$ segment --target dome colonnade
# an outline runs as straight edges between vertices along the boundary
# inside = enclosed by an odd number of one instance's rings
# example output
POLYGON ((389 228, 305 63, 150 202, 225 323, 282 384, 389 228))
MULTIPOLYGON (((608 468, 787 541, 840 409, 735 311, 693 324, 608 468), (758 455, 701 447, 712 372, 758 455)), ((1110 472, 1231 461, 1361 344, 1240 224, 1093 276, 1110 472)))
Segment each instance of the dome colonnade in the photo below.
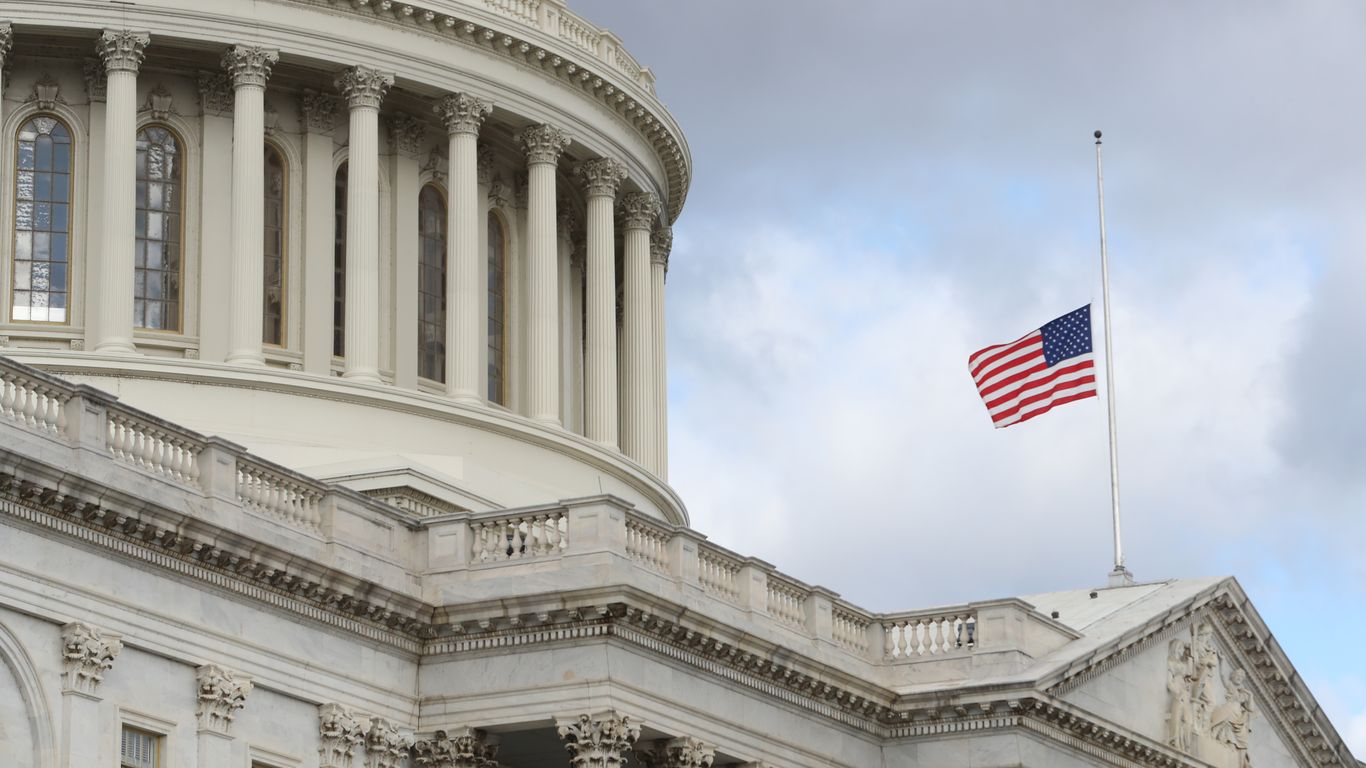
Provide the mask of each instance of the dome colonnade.
MULTIPOLYGON (((28 176, 57 171, 18 164, 5 181, 9 221, 3 344, 54 370, 75 373, 81 357, 128 369, 170 363, 193 366, 201 379, 225 370, 314 374, 361 396, 378 388, 441 396, 458 410, 521 417, 528 427, 569 433, 662 479, 667 471, 663 309, 670 229, 686 188, 687 161, 681 137, 654 98, 652 80, 602 31, 592 47, 635 81, 607 86, 548 47, 521 54, 556 80, 554 98, 529 98, 525 63, 508 64, 512 77, 442 67, 411 52, 395 53, 407 70, 366 51, 348 60, 336 54, 377 21, 372 15, 321 28, 337 38, 324 53, 234 22, 230 7, 209 23, 165 31, 167 17, 144 8, 122 14, 127 26, 68 22, 51 3, 24 3, 0 29, 0 53, 7 61, 2 124, 16 136, 36 117, 70 132, 62 263, 39 276, 13 230, 26 206, 28 176), (69 84, 72 59, 82 62, 86 99, 69 84), (584 90, 620 115, 605 121, 581 95, 584 90), (166 146, 153 146, 148 131, 163 129, 166 146)), ((473 47, 511 48, 508 19, 487 19, 471 7, 468 19, 424 14, 433 29, 473 47)), ((535 17, 515 18, 529 41, 568 11, 545 1, 535 17)))

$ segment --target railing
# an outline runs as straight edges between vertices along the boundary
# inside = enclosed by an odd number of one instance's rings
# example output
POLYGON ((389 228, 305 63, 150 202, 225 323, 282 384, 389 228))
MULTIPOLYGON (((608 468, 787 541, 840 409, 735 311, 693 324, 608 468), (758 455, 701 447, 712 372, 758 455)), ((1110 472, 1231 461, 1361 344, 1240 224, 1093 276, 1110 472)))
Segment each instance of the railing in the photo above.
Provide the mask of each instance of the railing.
POLYGON ((110 410, 106 414, 106 444, 108 451, 115 459, 134 465, 184 484, 196 484, 200 474, 198 457, 203 446, 201 441, 184 433, 179 433, 127 412, 110 410))
POLYGON ((60 388, 37 377, 30 376, 18 370, 0 370, 0 413, 8 420, 30 430, 54 436, 62 434, 66 429, 64 404, 69 395, 60 388))
POLYGON ((716 595, 729 600, 736 601, 740 600, 739 580, 740 562, 715 548, 704 546, 698 548, 698 581, 705 592, 716 595))
POLYGON ((865 655, 869 652, 868 634, 870 625, 874 622, 871 618, 837 605, 832 610, 832 636, 835 642, 846 649, 859 655, 865 655))
POLYGON ((460 507, 445 501, 414 490, 407 487, 397 487, 362 491, 363 495, 421 517, 426 517, 463 511, 460 507))
POLYGON ((977 644, 975 612, 965 608, 945 613, 884 617, 881 622, 885 633, 884 657, 889 660, 904 660, 944 654, 957 651, 970 650, 977 644))
POLYGON ((767 583, 767 607, 769 615, 781 622, 793 627, 804 628, 806 624, 806 603, 808 592, 794 583, 778 577, 774 574, 769 576, 767 583))
POLYGON ((672 533, 663 528, 645 520, 633 517, 626 521, 626 552, 631 559, 644 567, 662 574, 669 573, 668 548, 672 533))
POLYGON ((471 563, 483 563, 512 561, 558 554, 568 548, 567 517, 562 509, 506 517, 471 521, 471 563))
POLYGON ((586 52, 597 55, 601 34, 597 29, 580 18, 566 13, 562 12, 558 16, 558 28, 555 32, 557 37, 586 52))
POLYGON ((311 530, 317 530, 321 521, 320 502, 326 492, 326 486, 310 484, 258 461, 240 455, 237 461, 237 486, 238 500, 243 504, 292 524, 311 530))
POLYGON ((491 11, 499 15, 511 18, 530 25, 537 26, 539 22, 540 0, 484 0, 485 6, 491 11))

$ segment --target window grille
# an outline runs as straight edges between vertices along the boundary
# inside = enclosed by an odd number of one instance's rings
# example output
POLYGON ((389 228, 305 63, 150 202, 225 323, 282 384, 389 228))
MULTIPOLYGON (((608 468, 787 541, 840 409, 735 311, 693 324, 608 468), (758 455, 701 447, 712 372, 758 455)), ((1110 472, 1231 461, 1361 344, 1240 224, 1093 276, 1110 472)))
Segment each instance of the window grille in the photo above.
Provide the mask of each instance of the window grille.
POLYGON ((71 225, 70 211, 73 152, 71 134, 65 125, 54 117, 41 114, 25 122, 16 135, 17 167, 15 176, 12 320, 63 323, 68 321, 70 242, 71 225))
POLYGON ((446 203, 438 189, 431 185, 425 185, 421 191, 419 201, 419 284, 418 307, 419 375, 430 380, 445 382, 446 312, 446 203))

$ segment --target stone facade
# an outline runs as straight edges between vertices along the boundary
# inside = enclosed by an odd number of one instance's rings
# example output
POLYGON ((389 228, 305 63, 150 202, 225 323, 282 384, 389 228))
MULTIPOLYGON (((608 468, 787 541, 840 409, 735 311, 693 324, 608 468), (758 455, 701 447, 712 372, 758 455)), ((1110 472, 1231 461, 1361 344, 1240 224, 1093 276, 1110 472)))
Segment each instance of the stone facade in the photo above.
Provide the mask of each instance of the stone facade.
MULTIPOLYGON (((16 320, 18 286, 5 285, 0 415, 0 766, 19 768, 137 765, 236 768, 824 767, 1039 766, 1357 766, 1234 579, 1166 581, 879 614, 705 539, 667 482, 663 294, 672 236, 692 171, 681 132, 655 96, 652 76, 614 38, 553 0, 409 3, 297 0, 208 3, 182 25, 171 0, 82 9, 52 0, 1 9, 2 127, 14 135, 31 119, 71 128, 68 316, 42 323, 16 320), (135 226, 123 207, 136 134, 156 125, 183 140, 178 326, 128 326, 135 226), (418 314, 418 295, 445 297, 442 319, 418 314), (419 210, 419 195, 433 184, 447 208, 419 210), (497 396, 483 374, 505 353, 497 396), (418 330, 446 329, 440 345, 421 346, 418 330), (449 356, 419 377, 419 353, 449 356), (272 262, 261 248, 264 232, 278 238, 272 262), (266 322, 279 322, 279 344, 263 340, 266 322), (419 292, 420 269, 441 275, 419 292), (263 317, 272 285, 279 313, 263 317), (266 217, 263 189, 279 201, 266 217)), ((14 162, 4 163, 2 205, 30 193, 14 162)), ((22 261, 8 232, 0 250, 11 269, 22 261)))

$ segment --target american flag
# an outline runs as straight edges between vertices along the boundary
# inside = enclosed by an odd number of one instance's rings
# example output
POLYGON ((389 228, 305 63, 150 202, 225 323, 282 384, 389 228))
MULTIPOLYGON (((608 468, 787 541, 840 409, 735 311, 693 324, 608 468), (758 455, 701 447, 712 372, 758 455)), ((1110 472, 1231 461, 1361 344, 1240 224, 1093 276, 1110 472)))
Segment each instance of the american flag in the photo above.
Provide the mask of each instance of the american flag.
POLYGON ((1001 428, 1024 421, 1047 412, 1056 406, 1097 395, 1090 317, 1090 304, 1055 319, 1016 341, 987 347, 969 356, 969 369, 995 427, 1001 428))

